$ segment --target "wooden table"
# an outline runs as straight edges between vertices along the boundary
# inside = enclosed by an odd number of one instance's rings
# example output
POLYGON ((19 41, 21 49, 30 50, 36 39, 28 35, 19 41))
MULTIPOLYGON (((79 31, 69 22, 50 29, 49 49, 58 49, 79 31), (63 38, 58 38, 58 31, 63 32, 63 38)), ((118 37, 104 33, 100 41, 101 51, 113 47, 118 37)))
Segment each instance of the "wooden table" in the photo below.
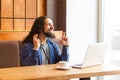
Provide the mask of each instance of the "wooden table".
POLYGON ((58 64, 53 64, 51 65, 32 66, 22 67, 4 68, 1 68, 0 71, 0 80, 61 80, 75 78, 82 78, 86 77, 99 76, 109 75, 120 74, 120 68, 115 66, 107 66, 99 65, 86 68, 82 69, 71 68, 70 70, 60 70, 56 69, 56 66, 58 66, 58 64))

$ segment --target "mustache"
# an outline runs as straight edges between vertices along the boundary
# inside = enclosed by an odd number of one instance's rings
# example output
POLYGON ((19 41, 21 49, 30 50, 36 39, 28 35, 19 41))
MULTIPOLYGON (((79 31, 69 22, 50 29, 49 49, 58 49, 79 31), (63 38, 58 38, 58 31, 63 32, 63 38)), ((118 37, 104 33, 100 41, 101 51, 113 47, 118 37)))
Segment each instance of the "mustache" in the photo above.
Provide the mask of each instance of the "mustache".
POLYGON ((50 39, 55 39, 56 38, 55 33, 49 32, 45 32, 43 33, 47 36, 46 37, 52 38, 50 39))

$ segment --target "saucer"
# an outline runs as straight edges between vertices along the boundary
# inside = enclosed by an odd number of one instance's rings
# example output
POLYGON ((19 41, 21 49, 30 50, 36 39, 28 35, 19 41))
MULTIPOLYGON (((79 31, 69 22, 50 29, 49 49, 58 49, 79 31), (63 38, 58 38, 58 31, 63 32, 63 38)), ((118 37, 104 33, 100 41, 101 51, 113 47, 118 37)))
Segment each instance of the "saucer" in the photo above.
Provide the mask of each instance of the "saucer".
POLYGON ((63 70, 68 70, 72 68, 68 66, 67 67, 59 66, 58 66, 55 68, 63 70))

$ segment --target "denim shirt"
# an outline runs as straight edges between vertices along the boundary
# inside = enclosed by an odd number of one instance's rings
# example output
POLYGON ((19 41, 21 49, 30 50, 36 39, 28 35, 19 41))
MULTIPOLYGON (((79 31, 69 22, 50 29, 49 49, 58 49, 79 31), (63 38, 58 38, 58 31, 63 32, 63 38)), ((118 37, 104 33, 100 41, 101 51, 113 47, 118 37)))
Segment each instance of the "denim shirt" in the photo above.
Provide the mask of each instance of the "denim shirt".
MULTIPOLYGON (((34 50, 33 47, 33 43, 29 42, 24 44, 23 44, 20 51, 20 60, 21 66, 27 66, 38 65, 42 65, 42 56, 41 49, 37 50, 34 50)), ((58 45, 48 38, 46 41, 49 47, 50 53, 50 64, 54 64, 60 61, 68 61, 69 57, 68 47, 63 46, 62 53, 61 52, 59 47, 58 46, 58 45)))

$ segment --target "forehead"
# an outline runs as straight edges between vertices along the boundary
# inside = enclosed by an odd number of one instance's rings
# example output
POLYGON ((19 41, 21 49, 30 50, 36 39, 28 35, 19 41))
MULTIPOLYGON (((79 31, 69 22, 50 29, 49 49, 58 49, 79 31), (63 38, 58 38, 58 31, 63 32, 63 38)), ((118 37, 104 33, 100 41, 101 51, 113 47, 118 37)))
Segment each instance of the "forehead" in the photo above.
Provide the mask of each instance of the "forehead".
POLYGON ((49 18, 47 18, 43 21, 46 23, 53 23, 53 21, 49 18))

